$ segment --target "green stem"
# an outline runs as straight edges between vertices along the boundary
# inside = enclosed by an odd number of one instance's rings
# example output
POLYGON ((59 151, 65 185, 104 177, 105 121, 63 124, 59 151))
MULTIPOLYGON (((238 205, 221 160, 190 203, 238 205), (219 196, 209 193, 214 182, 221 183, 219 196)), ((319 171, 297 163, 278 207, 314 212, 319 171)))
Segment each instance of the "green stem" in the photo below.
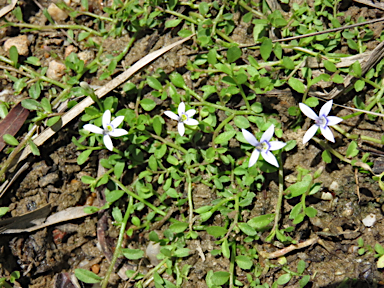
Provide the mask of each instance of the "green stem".
POLYGON ((215 141, 215 140, 222 128, 234 118, 235 114, 231 114, 231 115, 227 117, 224 121, 221 122, 215 130, 213 135, 212 142, 213 144, 215 141))
POLYGON ((254 14, 258 17, 262 19, 264 19, 267 17, 261 13, 251 8, 242 0, 238 2, 238 4, 246 10, 254 14))
POLYGON ((188 151, 182 147, 172 142, 170 142, 159 136, 145 131, 148 134, 153 138, 158 140, 162 142, 168 146, 176 149, 186 154, 188 153, 188 151))
POLYGON ((119 236, 112 259, 102 283, 102 288, 106 288, 108 284, 108 281, 114 269, 115 264, 118 258, 121 254, 120 252, 121 248, 124 238, 125 230, 127 225, 128 219, 131 214, 131 212, 133 209, 133 197, 130 197, 128 206, 125 213, 121 226, 119 236))
POLYGON ((53 25, 43 26, 30 24, 24 23, 14 23, 8 22, 7 25, 10 26, 24 28, 34 29, 43 31, 47 30, 64 29, 80 30, 84 30, 93 34, 94 35, 98 36, 102 36, 102 33, 87 27, 79 25, 53 25))
POLYGON ((151 209, 157 213, 163 216, 167 215, 166 214, 165 212, 159 209, 155 206, 139 196, 133 192, 128 189, 127 187, 114 177, 110 177, 110 179, 114 182, 125 192, 130 196, 143 203, 151 209))

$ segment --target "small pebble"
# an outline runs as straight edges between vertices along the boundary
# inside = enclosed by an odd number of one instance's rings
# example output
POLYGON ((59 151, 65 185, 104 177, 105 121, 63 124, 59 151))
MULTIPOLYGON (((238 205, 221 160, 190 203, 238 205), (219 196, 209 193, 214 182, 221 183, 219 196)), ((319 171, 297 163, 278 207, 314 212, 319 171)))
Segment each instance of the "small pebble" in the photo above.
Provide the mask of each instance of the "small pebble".
POLYGON ((53 3, 51 3, 47 9, 47 10, 49 14, 53 19, 53 20, 58 21, 64 21, 68 16, 68 14, 64 11, 62 10, 53 3))
POLYGON ((156 257, 160 252, 160 244, 152 241, 150 241, 146 249, 146 253, 147 257, 150 261, 150 263, 154 266, 158 265, 161 261, 156 257))
POLYGON ((91 51, 87 51, 89 50, 78 53, 78 57, 79 59, 84 61, 84 64, 86 64, 93 60, 94 58, 94 53, 91 51))
POLYGON ((98 264, 93 264, 91 268, 92 272, 96 274, 98 274, 100 271, 100 265, 98 264))
POLYGON ((44 176, 45 177, 40 178, 39 182, 39 186, 42 187, 44 187, 50 184, 53 184, 59 180, 59 175, 56 173, 51 173, 44 176))
POLYGON ((371 213, 362 220, 363 224, 367 227, 371 227, 375 224, 376 220, 376 215, 371 213))
POLYGON ((4 44, 4 49, 7 51, 9 51, 12 46, 15 46, 17 49, 19 55, 26 56, 29 54, 29 47, 28 49, 29 44, 28 39, 26 35, 19 35, 21 36, 14 37, 7 40, 4 44))
POLYGON ((339 190, 339 184, 335 181, 333 181, 330 186, 329 189, 330 191, 335 192, 338 190, 339 190))
POLYGON ((55 60, 51 61, 50 60, 49 66, 47 72, 47 77, 48 77, 54 80, 60 80, 64 74, 65 72, 66 66, 63 64, 55 60))
POLYGON ((70 45, 65 48, 64 57, 66 58, 72 53, 76 53, 77 51, 76 47, 72 45, 70 45))

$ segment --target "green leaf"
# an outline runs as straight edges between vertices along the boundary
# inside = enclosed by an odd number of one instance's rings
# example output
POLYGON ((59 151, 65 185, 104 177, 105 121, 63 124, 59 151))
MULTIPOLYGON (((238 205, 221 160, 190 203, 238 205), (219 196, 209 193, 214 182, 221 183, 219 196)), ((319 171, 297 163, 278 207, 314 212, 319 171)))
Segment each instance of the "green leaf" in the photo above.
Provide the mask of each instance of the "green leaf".
POLYGON ((167 159, 166 159, 169 164, 170 162, 170 164, 175 166, 179 164, 179 161, 172 155, 168 155, 167 159))
POLYGON ((155 132, 158 136, 160 136, 162 131, 162 127, 163 123, 162 124, 163 119, 158 115, 156 115, 153 120, 153 128, 155 132))
MULTIPOLYGON (((40 82, 38 81, 31 86, 28 91, 29 96, 34 99, 38 99, 40 97, 41 91, 40 82)), ((48 99, 47 98, 43 98, 41 102, 43 109, 47 112, 52 112, 50 104, 48 99), (44 104, 46 105, 43 105, 43 100, 45 101, 44 104), (48 102, 49 106, 48 106, 46 102, 48 102), (44 108, 45 107, 47 108, 44 108)))
POLYGON ((304 84, 299 80, 295 78, 291 77, 288 81, 288 84, 291 88, 300 93, 304 93, 306 89, 304 84))
POLYGON ((291 198, 299 196, 305 193, 309 188, 312 182, 312 178, 310 175, 306 175, 303 179, 303 180, 294 184, 290 186, 286 189, 286 192, 290 191, 290 193, 288 194, 286 194, 286 198, 290 199, 291 198))
POLYGON ((322 153, 322 158, 324 162, 328 164, 332 162, 332 158, 331 154, 328 150, 324 150, 322 153))
POLYGON ((36 110, 41 106, 39 102, 33 99, 25 99, 21 101, 22 105, 25 109, 32 110, 36 110))
POLYGON ((85 283, 91 284, 92 283, 97 283, 101 282, 102 278, 90 271, 85 269, 75 269, 75 276, 81 281, 85 283))
POLYGON ((316 107, 319 103, 319 102, 318 98, 313 97, 309 97, 311 98, 306 99, 305 104, 309 106, 310 107, 316 107))
POLYGON ((260 230, 266 227, 267 226, 274 220, 275 214, 271 213, 273 214, 267 214, 255 217, 251 219, 247 222, 248 225, 257 230, 260 230))
POLYGON ((182 222, 177 222, 172 224, 171 224, 169 228, 172 232, 176 234, 184 232, 188 227, 188 223, 182 222))
POLYGON ((163 90, 163 88, 160 82, 155 78, 151 76, 148 76, 146 80, 147 80, 148 85, 152 88, 156 90, 160 90, 159 91, 163 90))
POLYGON ((185 257, 189 256, 190 252, 190 249, 188 248, 180 248, 178 249, 173 253, 175 257, 185 257))
POLYGON ((235 136, 236 132, 237 131, 231 130, 233 131, 227 131, 220 134, 216 137, 214 143, 217 144, 224 144, 226 143, 235 136))
POLYGON ((29 138, 28 143, 30 148, 32 153, 34 154, 32 155, 39 156, 40 156, 40 152, 36 144, 30 139, 29 138))
POLYGON ((174 72, 169 76, 171 81, 176 87, 181 88, 185 87, 185 83, 183 78, 182 75, 176 72, 174 72))
POLYGON ((227 238, 225 238, 222 244, 222 252, 223 256, 229 259, 230 257, 230 251, 228 242, 227 238))
POLYGON ((4 216, 9 210, 9 207, 0 207, 0 217, 4 216))
POLYGON ((155 100, 154 102, 152 99, 147 98, 140 100, 140 105, 145 111, 149 111, 153 110, 156 106, 155 100))
POLYGON ((148 164, 149 168, 153 171, 157 171, 158 167, 157 161, 155 157, 153 156, 155 155, 151 155, 148 160, 148 164))
POLYGON ((302 274, 304 271, 306 267, 306 265, 305 261, 301 260, 298 262, 297 268, 297 272, 300 274, 302 274))
POLYGON ((210 226, 206 228, 207 233, 217 238, 218 238, 226 234, 227 233, 227 229, 223 227, 219 226, 210 226))
POLYGON ((261 56, 265 62, 266 61, 267 61, 270 56, 271 53, 273 48, 272 40, 268 38, 264 38, 264 39, 260 47, 260 52, 261 56))
POLYGON ((356 81, 354 85, 354 87, 357 93, 358 92, 359 92, 363 90, 365 86, 365 81, 359 79, 359 80, 356 81))
POLYGON ((237 256, 236 256, 235 260, 237 264, 241 269, 248 270, 253 266, 253 262, 252 261, 249 257, 243 255, 239 255, 237 256))
POLYGON ((376 243, 374 248, 377 253, 381 255, 384 255, 384 247, 378 243, 376 243))
POLYGON ((362 73, 361 65, 360 65, 359 61, 355 61, 351 66, 350 68, 353 75, 353 76, 357 77, 361 77, 362 73))
POLYGON ((234 62, 241 57, 242 53, 241 49, 236 46, 233 46, 229 48, 227 52, 227 57, 228 63, 230 63, 234 62))
POLYGON ((199 5, 198 10, 199 8, 199 13, 203 16, 204 16, 208 13, 209 9, 209 7, 208 3, 204 2, 200 2, 199 5))
POLYGON ((106 201, 112 203, 120 199, 125 193, 124 191, 120 190, 114 190, 107 193, 105 193, 105 197, 106 201))
POLYGON ((290 281, 291 277, 291 275, 287 273, 288 274, 284 274, 279 277, 276 282, 279 285, 284 285, 290 281))
POLYGON ((139 249, 131 249, 125 248, 120 250, 122 251, 122 252, 125 257, 130 260, 135 260, 140 259, 144 257, 144 251, 143 251, 139 249))
POLYGON ((4 134, 3 137, 4 142, 10 145, 15 146, 19 145, 19 143, 17 139, 13 136, 9 134, 4 134))
POLYGON ((32 56, 30 56, 30 58, 29 56, 25 62, 26 63, 36 66, 41 66, 41 62, 40 62, 39 58, 32 56))
POLYGON ((250 124, 247 118, 243 116, 237 116, 234 118, 234 122, 235 124, 238 128, 242 128, 246 129, 250 127, 250 124))
MULTIPOLYGON (((217 62, 217 53, 216 49, 213 49, 209 50, 209 51, 207 55, 208 63, 212 65, 215 65, 217 62)), ((204 3, 206 2, 202 2, 200 3, 204 3)), ((213 86, 208 86, 211 87, 213 86)))
POLYGON ((331 72, 336 72, 337 69, 335 64, 334 63, 327 60, 323 60, 323 62, 325 69, 331 72))
POLYGON ((13 60, 13 66, 16 66, 18 62, 18 58, 19 56, 17 48, 14 46, 12 46, 9 51, 9 57, 12 62, 13 60))
POLYGON ((300 280, 299 282, 300 288, 303 288, 309 283, 310 279, 310 275, 304 275, 300 280))
POLYGON ((286 69, 293 70, 295 67, 295 65, 293 61, 290 57, 284 56, 283 59, 282 64, 286 69))
POLYGON ((230 275, 230 273, 223 271, 217 271, 219 272, 214 272, 212 276, 211 277, 212 284, 215 285, 219 286, 223 285, 228 282, 230 275))
POLYGON ((114 169, 114 173, 116 178, 119 179, 124 171, 125 166, 125 162, 121 161, 119 161, 115 164, 114 169))
POLYGON ((6 105, 4 104, 5 103, 0 101, 0 118, 4 119, 8 113, 8 109, 6 105))
POLYGON ((245 233, 246 235, 251 236, 255 236, 257 234, 256 230, 246 223, 244 223, 240 222, 239 224, 238 222, 238 225, 241 231, 245 233))
POLYGON ((81 165, 85 163, 92 152, 94 150, 86 150, 81 153, 80 154, 77 159, 77 164, 80 165, 81 165))
POLYGON ((354 156, 358 155, 359 151, 357 148, 358 146, 356 142, 354 141, 352 141, 349 145, 347 150, 346 153, 346 157, 349 158, 356 157, 354 156))
POLYGON ((50 127, 57 123, 61 118, 61 116, 56 116, 52 117, 48 119, 46 124, 50 127))
POLYGON ((315 208, 311 207, 306 207, 305 209, 305 213, 308 217, 312 218, 316 216, 317 214, 317 210, 315 208))
POLYGON ((172 28, 178 26, 182 21, 182 19, 171 19, 173 20, 169 20, 165 22, 165 28, 172 28))

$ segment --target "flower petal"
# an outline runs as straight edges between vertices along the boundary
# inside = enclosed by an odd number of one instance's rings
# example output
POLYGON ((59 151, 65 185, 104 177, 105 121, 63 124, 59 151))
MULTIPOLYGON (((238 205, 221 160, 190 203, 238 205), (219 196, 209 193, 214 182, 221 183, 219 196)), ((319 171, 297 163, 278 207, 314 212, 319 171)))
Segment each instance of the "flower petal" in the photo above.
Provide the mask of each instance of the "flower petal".
POLYGON ((180 117, 173 112, 171 111, 165 111, 164 114, 166 115, 170 118, 174 120, 179 121, 179 119, 180 117))
POLYGON ((121 129, 117 128, 119 129, 113 129, 115 130, 107 134, 113 137, 119 137, 125 135, 129 134, 128 133, 125 129, 121 129))
POLYGON ((324 137, 328 140, 332 142, 335 142, 335 140, 332 132, 330 128, 328 127, 320 127, 321 132, 324 137))
POLYGON ((273 152, 267 151, 269 152, 264 152, 262 153, 262 157, 263 157, 265 161, 272 165, 276 167, 280 167, 279 166, 278 162, 276 158, 272 153, 273 152))
POLYGON ((183 124, 183 122, 179 122, 177 128, 178 126, 178 131, 181 137, 182 136, 183 136, 185 132, 184 122, 183 124))
POLYGON ((103 129, 92 124, 86 124, 83 126, 83 130, 84 129, 93 133, 99 134, 103 134, 104 130, 103 129))
POLYGON ((260 140, 260 142, 265 142, 263 141, 269 142, 272 137, 273 137, 274 131, 274 125, 272 124, 263 134, 260 140))
POLYGON ((123 122, 124 118, 124 116, 119 116, 115 118, 111 123, 114 128, 116 128, 123 122))
POLYGON ((190 118, 188 119, 185 121, 184 120, 184 124, 194 126, 194 125, 198 125, 199 123, 197 120, 190 118))
POLYGON ((178 107, 178 113, 180 117, 184 112, 185 114, 185 103, 183 102, 181 102, 178 107))
POLYGON ((185 113, 188 117, 192 117, 196 114, 196 110, 195 109, 191 109, 185 112, 185 113))
POLYGON ((253 151, 250 158, 248 167, 252 167, 257 161, 259 157, 260 153, 257 149, 253 149, 255 150, 253 151))
POLYGON ((272 151, 278 150, 284 147, 285 145, 286 147, 286 143, 279 141, 272 141, 270 142, 269 143, 270 146, 269 150, 272 151))
POLYGON ((320 110, 319 114, 320 118, 321 116, 325 116, 326 117, 329 113, 332 107, 333 101, 334 100, 329 100, 331 101, 326 102, 322 107, 320 110))
POLYGON ((343 119, 335 116, 329 116, 327 117, 326 117, 328 121, 327 126, 332 126, 337 124, 343 121, 343 119))
POLYGON ((302 103, 299 103, 299 107, 303 114, 307 116, 308 117, 313 120, 317 120, 319 118, 315 112, 308 106, 302 103))
POLYGON ((111 122, 111 114, 110 110, 106 110, 103 115, 102 119, 102 123, 104 130, 107 130, 107 124, 108 126, 111 122))
POLYGON ((103 140, 104 144, 108 150, 113 151, 113 144, 111 139, 109 135, 104 135, 103 140))
POLYGON ((259 143, 253 134, 248 131, 249 130, 242 129, 242 133, 246 141, 250 144, 256 147, 259 143))
POLYGON ((303 139, 303 144, 307 143, 316 133, 319 127, 318 125, 312 125, 307 131, 304 136, 303 139))

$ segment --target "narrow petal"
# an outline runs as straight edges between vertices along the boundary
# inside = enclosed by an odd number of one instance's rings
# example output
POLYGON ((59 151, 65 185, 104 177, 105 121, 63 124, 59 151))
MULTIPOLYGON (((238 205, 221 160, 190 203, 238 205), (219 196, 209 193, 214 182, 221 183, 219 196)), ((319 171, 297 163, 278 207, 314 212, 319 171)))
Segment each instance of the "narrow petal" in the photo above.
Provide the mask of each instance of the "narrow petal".
POLYGON ((250 158, 248 167, 252 167, 257 161, 259 157, 260 153, 257 149, 253 149, 255 150, 253 151, 250 158))
POLYGON ((300 111, 301 109, 302 113, 308 117, 313 120, 317 120, 319 118, 315 112, 308 106, 302 103, 299 103, 300 111))
POLYGON ((327 126, 332 126, 337 124, 343 121, 343 119, 335 116, 329 116, 327 117, 326 117, 328 121, 327 126))
POLYGON ((102 120, 102 122, 104 130, 107 130, 107 124, 108 126, 111 122, 111 114, 110 110, 106 110, 103 115, 102 120))
POLYGON ((272 153, 272 152, 269 151, 265 153, 262 153, 262 157, 263 157, 265 161, 272 165, 276 167, 280 167, 279 166, 278 162, 276 158, 272 153))
POLYGON ((269 140, 273 137, 274 131, 274 125, 272 124, 263 134, 260 140, 260 142, 264 142, 265 141, 269 142, 269 140))
POLYGON ((183 102, 181 102, 178 107, 178 114, 181 115, 184 113, 185 113, 185 103, 183 102))
POLYGON ((104 144, 108 150, 113 151, 113 144, 111 139, 109 135, 104 135, 103 140, 104 144))
POLYGON ((124 120, 124 116, 119 116, 115 118, 111 123, 114 128, 118 127, 123 121, 124 120))
POLYGON ((183 136, 185 132, 184 122, 183 124, 183 122, 179 122, 177 128, 178 126, 178 131, 181 137, 182 136, 183 136))
POLYGON ((250 144, 254 146, 257 146, 259 143, 253 134, 248 131, 249 130, 242 129, 242 133, 246 141, 250 144))
POLYGON ((303 139, 303 144, 307 143, 316 133, 319 127, 320 126, 314 125, 312 125, 307 131, 304 136, 303 139))
POLYGON ((320 116, 327 116, 329 113, 332 107, 333 101, 334 100, 329 100, 331 101, 326 102, 322 107, 320 110, 319 115, 320 116))
POLYGON ((190 118, 188 119, 185 121, 184 120, 184 124, 194 126, 194 125, 198 125, 199 123, 197 120, 190 118))
POLYGON ((278 150, 284 147, 285 145, 286 147, 286 143, 279 141, 271 141, 270 143, 269 141, 270 147, 269 151, 270 150, 273 151, 278 150))
POLYGON ((335 140, 332 132, 330 128, 328 127, 322 128, 324 127, 320 127, 321 132, 324 137, 328 140, 332 142, 335 142, 335 140))
POLYGON ((192 117, 196 114, 196 110, 195 109, 191 109, 185 112, 188 117, 192 117))
POLYGON ((103 129, 92 124, 87 124, 83 126, 83 129, 87 130, 93 133, 99 134, 103 134, 104 130, 103 129))
POLYGON ((128 133, 125 129, 121 129, 117 128, 119 129, 113 129, 115 130, 107 134, 113 137, 119 137, 125 135, 129 134, 128 133))
POLYGON ((169 111, 165 111, 164 114, 166 115, 170 118, 174 120, 179 121, 179 116, 174 113, 175 112, 169 111))

